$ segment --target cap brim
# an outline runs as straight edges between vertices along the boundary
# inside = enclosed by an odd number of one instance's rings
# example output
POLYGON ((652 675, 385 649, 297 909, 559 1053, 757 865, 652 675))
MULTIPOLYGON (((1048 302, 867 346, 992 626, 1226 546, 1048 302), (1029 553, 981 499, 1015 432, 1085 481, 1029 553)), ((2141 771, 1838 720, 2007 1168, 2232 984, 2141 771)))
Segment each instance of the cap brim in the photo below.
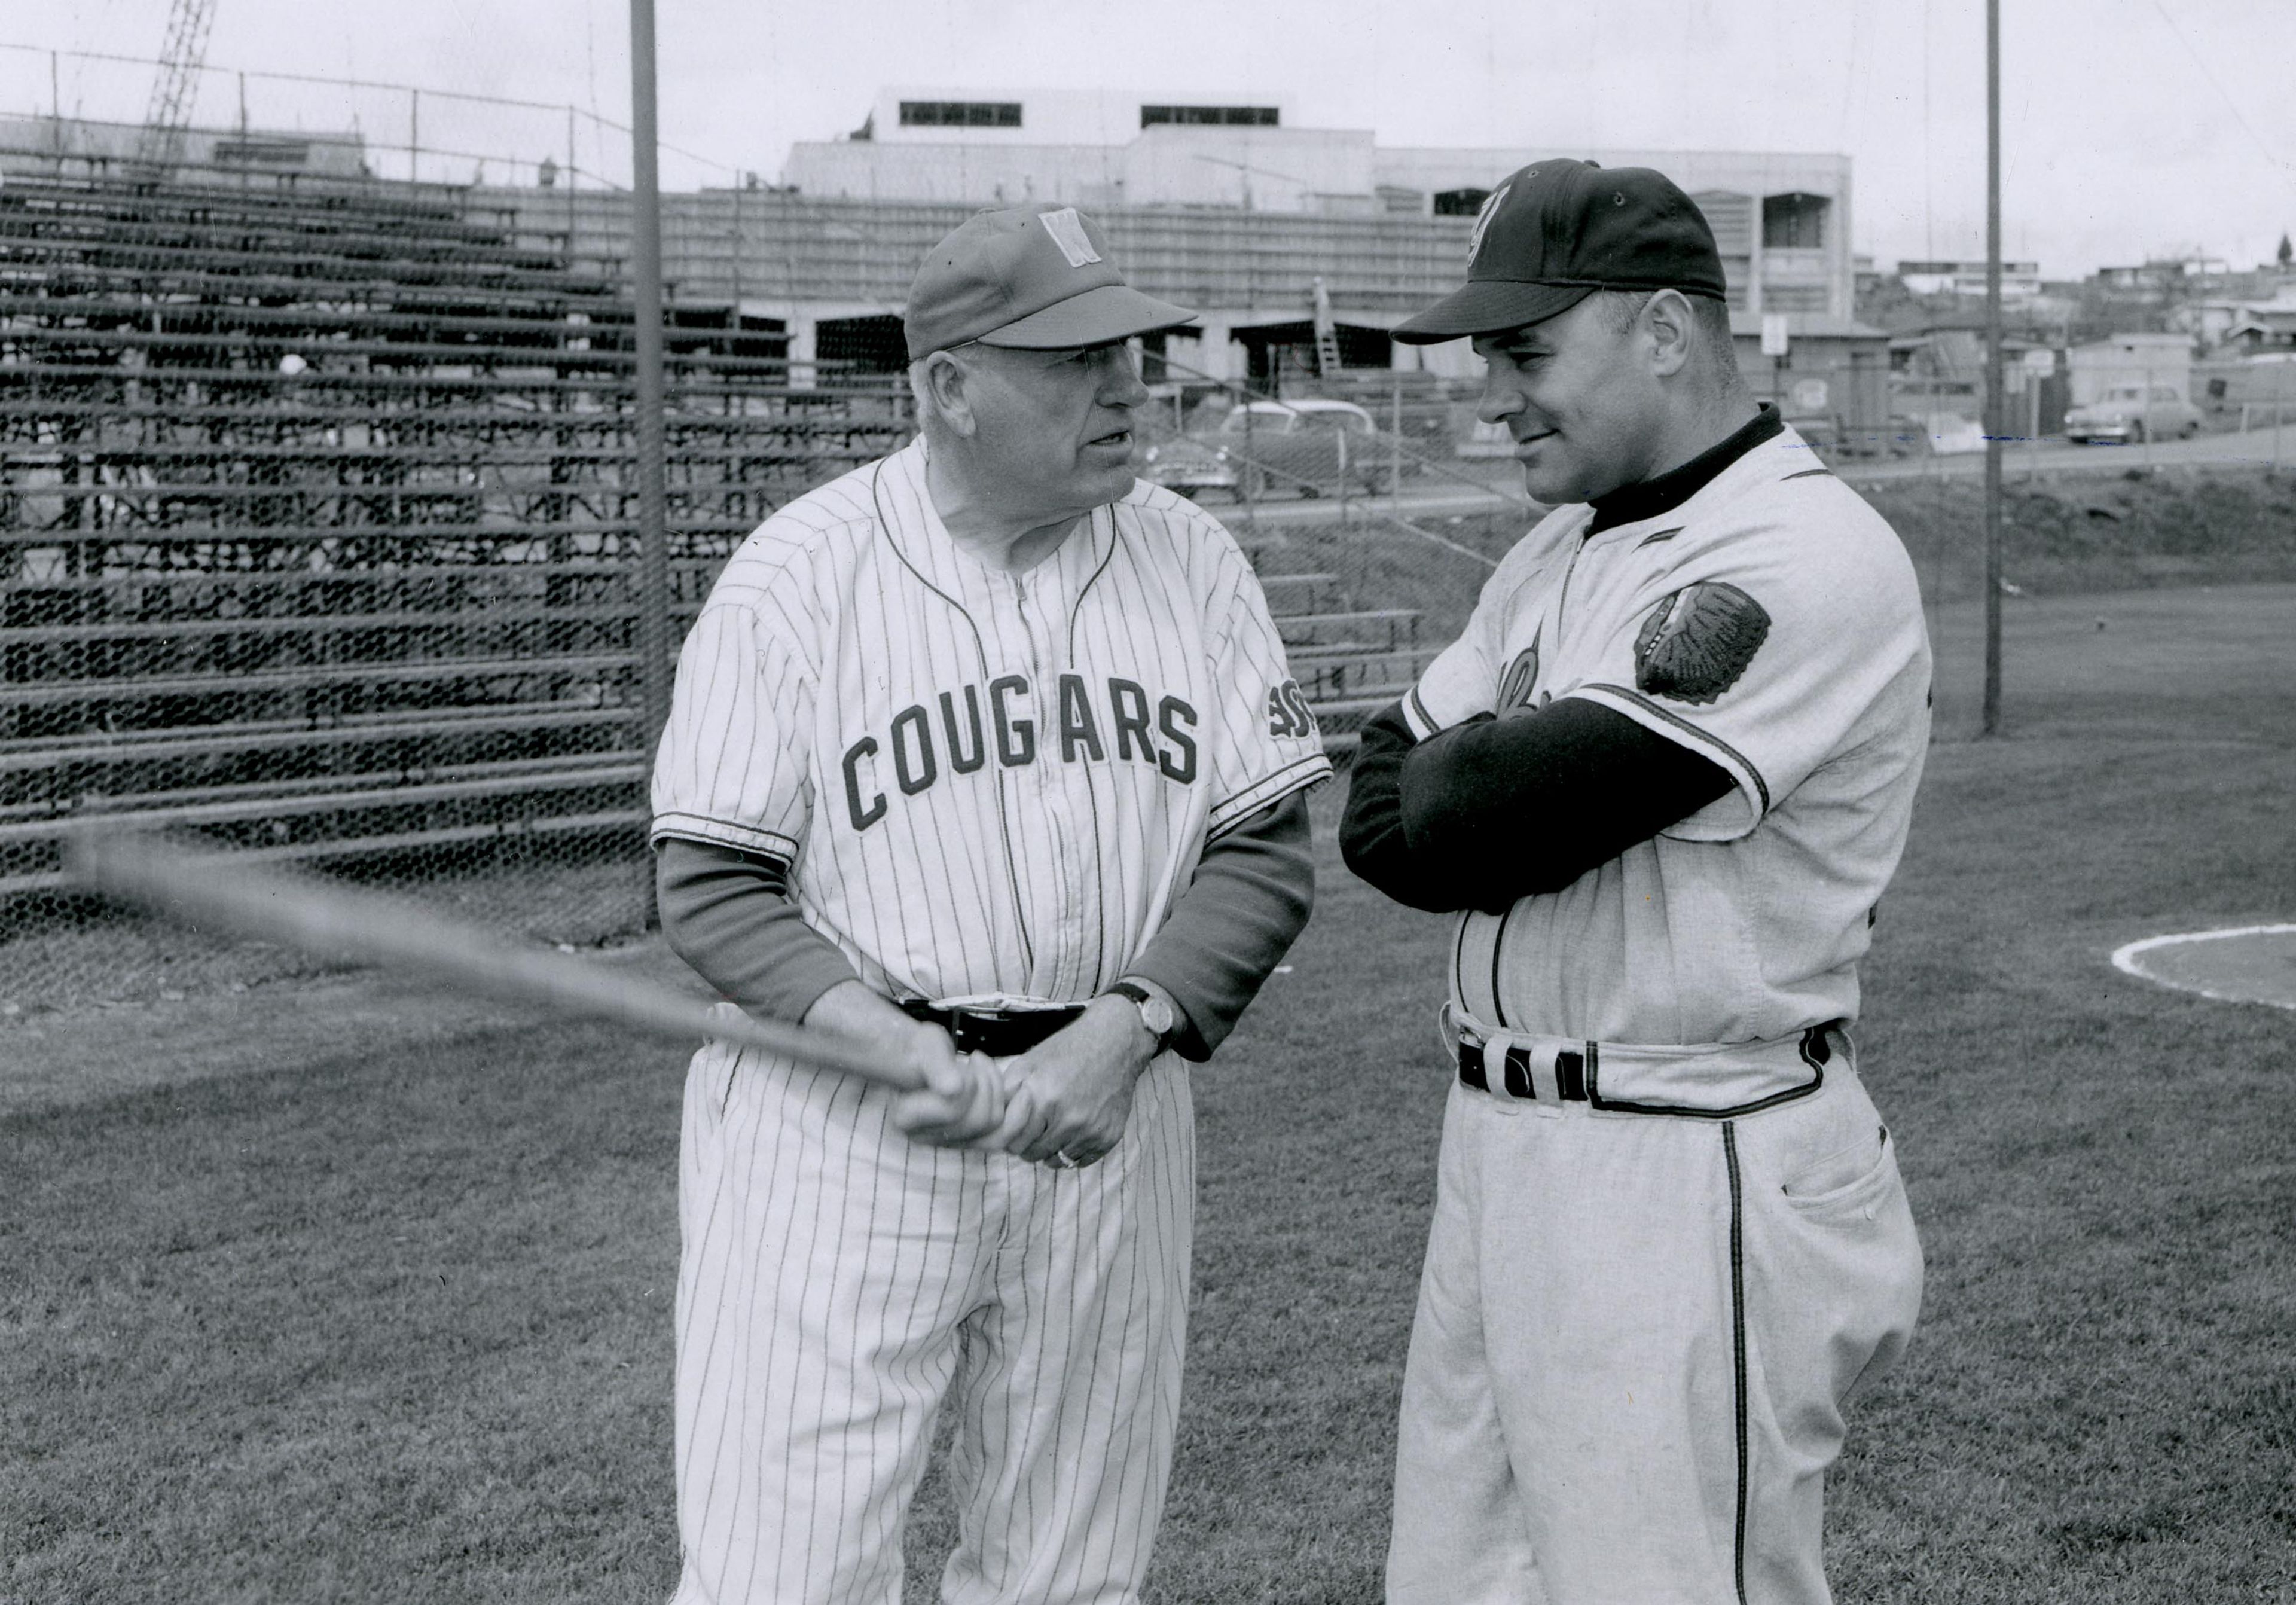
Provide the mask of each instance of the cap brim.
POLYGON ((975 338, 980 344, 1021 349, 1063 349, 1095 346, 1192 323, 1198 314, 1123 285, 1100 285, 975 338))
POLYGON ((1440 301, 1401 323, 1391 331, 1393 340, 1408 344, 1422 345, 1498 332, 1544 321, 1570 308, 1593 292, 1590 286, 1546 284, 1494 280, 1472 281, 1440 301))

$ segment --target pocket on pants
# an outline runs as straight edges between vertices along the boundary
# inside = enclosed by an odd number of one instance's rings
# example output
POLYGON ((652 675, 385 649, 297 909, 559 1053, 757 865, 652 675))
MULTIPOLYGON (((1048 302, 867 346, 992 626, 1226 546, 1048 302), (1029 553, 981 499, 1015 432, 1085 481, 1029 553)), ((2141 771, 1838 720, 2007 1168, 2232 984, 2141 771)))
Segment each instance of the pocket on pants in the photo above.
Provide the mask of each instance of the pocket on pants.
POLYGON ((1818 1417, 1788 1429, 1810 1431, 1810 1447, 1830 1459, 1840 1429, 1835 1405, 1891 1366, 1906 1346, 1918 1317, 1923 1277, 1922 1251, 1890 1133, 1858 1080, 1843 1077, 1816 1099, 1768 1132, 1764 1170, 1750 1169, 1748 1252, 1757 1277, 1771 1296, 1763 1314, 1765 1347, 1788 1375, 1805 1378, 1824 1406, 1818 1417))
POLYGON ((1868 1134, 1855 1143, 1829 1153, 1802 1167, 1781 1186, 1788 1204, 1798 1213, 1810 1219, 1872 1220, 1898 1175, 1887 1126, 1876 1121, 1868 1134))

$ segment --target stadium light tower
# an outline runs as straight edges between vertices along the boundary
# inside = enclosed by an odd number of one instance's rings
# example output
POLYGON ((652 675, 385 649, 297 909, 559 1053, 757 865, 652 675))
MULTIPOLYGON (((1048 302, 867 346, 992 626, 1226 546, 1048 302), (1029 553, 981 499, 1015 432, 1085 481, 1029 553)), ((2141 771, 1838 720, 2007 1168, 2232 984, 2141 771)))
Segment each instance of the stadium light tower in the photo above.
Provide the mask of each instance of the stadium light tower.
POLYGON ((217 0, 173 0, 160 66, 144 126, 138 139, 134 166, 138 180, 154 184, 163 181, 181 159, 184 136, 196 96, 196 82, 203 63, 217 0))

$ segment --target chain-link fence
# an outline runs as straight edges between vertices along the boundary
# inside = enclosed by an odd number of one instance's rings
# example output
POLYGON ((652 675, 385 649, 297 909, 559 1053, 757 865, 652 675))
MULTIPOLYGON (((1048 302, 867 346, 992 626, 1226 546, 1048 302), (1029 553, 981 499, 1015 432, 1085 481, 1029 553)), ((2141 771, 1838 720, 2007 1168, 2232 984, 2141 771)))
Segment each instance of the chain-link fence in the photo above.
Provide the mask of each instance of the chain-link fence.
POLYGON ((175 183, 17 171, 0 198, 0 1003, 19 1008, 214 980, 247 984, 292 961, 217 953, 193 938, 116 920, 73 895, 58 872, 66 833, 89 820, 192 831, 257 859, 308 861, 365 877, 414 880, 500 924, 562 943, 594 942, 643 924, 644 763, 637 622, 652 606, 680 630, 727 553, 775 505, 907 438, 906 397, 897 385, 816 363, 813 389, 789 389, 780 342, 727 306, 680 304, 669 314, 669 594, 642 596, 637 578, 631 307, 623 285, 509 234, 453 192, 374 182, 175 183))
MULTIPOLYGON (((387 180, 185 172, 164 185, 84 163, 0 184, 0 1011, 263 984, 308 962, 132 918, 75 894, 60 872, 63 842, 89 821, 186 831, 246 856, 400 885, 509 932, 576 946, 635 936, 647 917, 642 619, 658 613, 680 633, 734 546, 776 506, 910 438, 905 385, 814 353, 795 388, 785 332, 733 302, 679 298, 668 314, 669 541, 667 593, 645 594, 637 557, 632 303, 618 275, 489 194, 387 180)), ((1380 368, 1283 376, 1280 393, 1193 373, 1151 349, 1143 473, 1215 512, 1252 554, 1300 681, 1335 749, 1458 633, 1496 562, 1537 517, 1506 442, 1475 427, 1473 382, 1380 368)), ((2008 508, 2012 580, 2025 590, 2284 575, 2286 545, 2273 479, 2235 507, 2209 487, 2154 485, 2152 474, 2051 489, 2025 466, 2008 508)), ((1867 488, 1906 538, 1936 608, 1978 595, 1980 482, 1937 458, 1867 488)))
MULTIPOLYGON (((638 933, 647 918, 642 619, 655 610, 680 634, 728 553, 767 513, 813 486, 906 442, 912 428, 904 383, 814 356, 794 389, 784 332, 727 302, 678 299, 668 315, 668 594, 644 594, 638 565, 632 305, 618 273, 476 192, 324 172, 266 175, 186 160, 164 183, 127 163, 14 151, 0 199, 0 1012, 264 983, 308 962, 127 916, 74 892, 62 871, 65 841, 89 823, 187 832, 257 862, 292 861, 370 881, 403 884, 500 929, 574 946, 638 933)), ((1534 516, 1509 461, 1462 458, 1472 401, 1432 375, 1350 372, 1291 386, 1279 400, 1151 358, 1159 389, 1148 475, 1206 501, 1253 553, 1300 680, 1334 741, 1403 689, 1461 624, 1497 557, 1534 516)))
POLYGON ((1364 717, 1403 694, 1433 655, 1458 633, 1497 560, 1541 512, 1521 491, 1521 471, 1505 447, 1478 444, 1472 424, 1474 385, 1421 372, 1349 370, 1303 381, 1279 398, 1166 361, 1144 468, 1146 479, 1198 500, 1231 528, 1255 560, 1292 668, 1333 746, 1345 747, 1364 717))

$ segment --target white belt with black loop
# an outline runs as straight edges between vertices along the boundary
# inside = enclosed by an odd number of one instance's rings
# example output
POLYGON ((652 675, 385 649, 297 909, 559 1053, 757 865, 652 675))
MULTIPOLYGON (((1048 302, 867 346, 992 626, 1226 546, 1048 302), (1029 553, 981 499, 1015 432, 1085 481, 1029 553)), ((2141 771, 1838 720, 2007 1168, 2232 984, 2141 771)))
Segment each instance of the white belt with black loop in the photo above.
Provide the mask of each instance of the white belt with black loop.
POLYGON ((1443 1039, 1462 1085, 1502 1100, 1610 1113, 1718 1118, 1738 1118, 1816 1093, 1823 1085, 1828 1064, 1849 1060, 1852 1044, 1840 1020, 1815 1025, 1792 1037, 1713 1044, 1635 1044, 1542 1036, 1483 1025, 1447 1003, 1441 1013, 1443 1039))

